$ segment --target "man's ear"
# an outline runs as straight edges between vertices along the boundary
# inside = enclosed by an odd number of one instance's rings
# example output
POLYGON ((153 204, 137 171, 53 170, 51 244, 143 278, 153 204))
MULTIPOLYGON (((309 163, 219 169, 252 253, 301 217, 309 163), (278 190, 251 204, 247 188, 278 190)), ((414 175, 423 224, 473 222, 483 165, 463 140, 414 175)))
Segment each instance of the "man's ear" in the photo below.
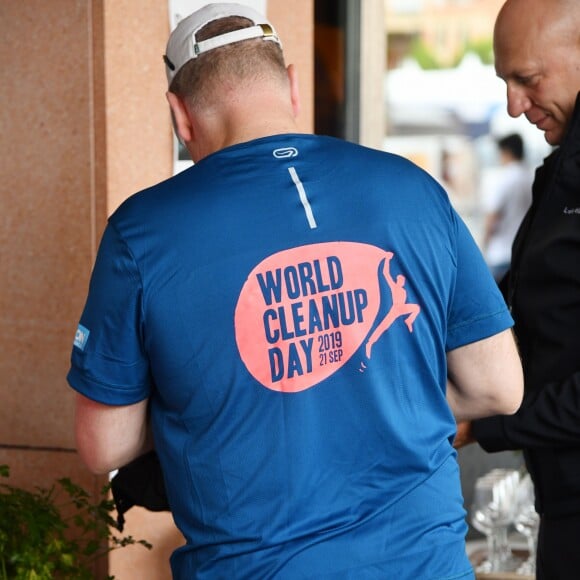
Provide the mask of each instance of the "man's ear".
POLYGON ((294 65, 290 64, 287 68, 287 73, 290 85, 290 93, 292 106, 295 118, 299 116, 300 110, 300 98, 298 84, 298 77, 296 69, 294 65))
POLYGON ((172 115, 175 130, 179 139, 185 144, 189 143, 193 138, 193 127, 189 112, 185 103, 180 97, 171 92, 167 92, 166 97, 170 107, 172 115))

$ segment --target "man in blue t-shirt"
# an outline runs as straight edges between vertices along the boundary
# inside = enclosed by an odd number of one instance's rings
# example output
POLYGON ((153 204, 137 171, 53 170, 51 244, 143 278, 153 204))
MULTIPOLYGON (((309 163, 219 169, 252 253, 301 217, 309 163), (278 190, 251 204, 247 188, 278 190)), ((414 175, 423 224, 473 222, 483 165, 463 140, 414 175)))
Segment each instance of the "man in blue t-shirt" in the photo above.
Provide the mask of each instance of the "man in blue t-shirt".
POLYGON ((212 3, 184 19, 169 38, 165 60, 169 82, 168 98, 176 131, 196 163, 193 167, 128 199, 111 217, 102 238, 85 307, 74 342, 69 382, 77 392, 76 435, 80 454, 91 470, 102 474, 125 465, 155 446, 161 464, 171 512, 187 543, 171 556, 174 578, 357 578, 442 579, 474 577, 465 550, 466 525, 453 441, 458 420, 517 411, 522 395, 521 369, 511 332, 512 320, 474 242, 438 184, 417 166, 399 157, 330 138, 298 133, 295 120, 299 106, 295 70, 284 64, 279 38, 267 19, 244 5, 212 3))

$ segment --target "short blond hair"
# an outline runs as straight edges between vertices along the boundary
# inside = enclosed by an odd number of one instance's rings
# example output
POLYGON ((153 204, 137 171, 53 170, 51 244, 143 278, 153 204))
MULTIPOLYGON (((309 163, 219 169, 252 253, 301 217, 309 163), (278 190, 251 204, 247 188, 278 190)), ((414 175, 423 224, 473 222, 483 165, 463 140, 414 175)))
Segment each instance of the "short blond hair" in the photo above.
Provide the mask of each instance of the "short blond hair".
MULTIPOLYGON (((220 89, 233 83, 243 84, 251 81, 273 79, 283 81, 287 78, 283 52, 277 43, 258 38, 238 42, 217 48, 202 54, 186 63, 178 72, 171 83, 169 90, 195 107, 202 107, 219 99, 220 89)), ((236 16, 223 18, 209 23, 199 31, 196 38, 200 41, 236 30, 252 26, 252 22, 245 18, 236 16)))

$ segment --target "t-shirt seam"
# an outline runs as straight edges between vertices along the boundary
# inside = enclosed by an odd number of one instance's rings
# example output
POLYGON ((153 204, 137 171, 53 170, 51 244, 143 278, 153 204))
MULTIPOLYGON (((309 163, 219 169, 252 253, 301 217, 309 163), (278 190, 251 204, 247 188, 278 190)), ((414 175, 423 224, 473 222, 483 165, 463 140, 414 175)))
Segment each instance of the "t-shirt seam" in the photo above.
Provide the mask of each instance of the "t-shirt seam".
POLYGON ((449 333, 452 333, 463 328, 467 327, 482 321, 488 320, 497 316, 508 312, 507 308, 500 308, 499 310, 483 315, 472 318, 466 321, 460 322, 454 325, 449 327, 449 333))
MULTIPOLYGON (((146 293, 143 274, 141 270, 140 264, 131 248, 130 244, 123 235, 118 226, 114 222, 114 214, 109 220, 109 224, 114 231, 125 248, 134 264, 137 275, 125 268, 125 269, 131 278, 135 279, 140 287, 142 292, 142 297, 140 305, 140 310, 141 320, 145 320, 145 307, 146 293)), ((143 343, 142 346, 144 348, 143 343)))
POLYGON ((104 382, 96 378, 91 374, 84 372, 74 365, 71 369, 73 371, 84 381, 88 383, 92 383, 100 387, 108 388, 113 389, 120 392, 125 392, 129 390, 139 389, 142 390, 149 387, 146 383, 137 384, 133 385, 119 384, 108 382, 104 382))

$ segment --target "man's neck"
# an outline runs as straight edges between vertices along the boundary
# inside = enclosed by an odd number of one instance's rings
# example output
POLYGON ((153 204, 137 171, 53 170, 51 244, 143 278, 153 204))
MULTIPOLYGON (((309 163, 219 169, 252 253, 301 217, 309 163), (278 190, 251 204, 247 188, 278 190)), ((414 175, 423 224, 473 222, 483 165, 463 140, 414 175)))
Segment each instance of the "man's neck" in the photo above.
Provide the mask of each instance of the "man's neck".
POLYGON ((290 103, 281 100, 275 96, 263 94, 231 101, 228 106, 210 110, 199 116, 198 133, 190 151, 195 162, 210 154, 230 146, 273 135, 300 132, 290 103))

